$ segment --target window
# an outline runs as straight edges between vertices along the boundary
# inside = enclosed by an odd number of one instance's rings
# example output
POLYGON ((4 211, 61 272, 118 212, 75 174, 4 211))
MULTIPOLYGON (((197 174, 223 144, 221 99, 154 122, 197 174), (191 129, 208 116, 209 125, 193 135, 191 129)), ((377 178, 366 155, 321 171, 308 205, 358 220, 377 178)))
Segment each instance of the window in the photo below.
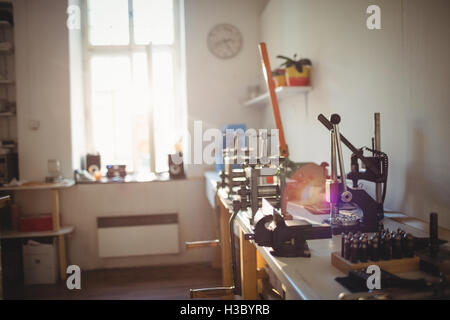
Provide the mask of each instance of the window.
POLYGON ((86 46, 88 75, 87 87, 88 97, 88 124, 90 128, 88 136, 88 145, 91 152, 98 151, 102 158, 102 164, 127 164, 127 172, 159 172, 168 171, 167 155, 174 152, 174 146, 182 135, 179 116, 183 114, 179 97, 181 76, 180 65, 177 0, 87 0, 86 46))

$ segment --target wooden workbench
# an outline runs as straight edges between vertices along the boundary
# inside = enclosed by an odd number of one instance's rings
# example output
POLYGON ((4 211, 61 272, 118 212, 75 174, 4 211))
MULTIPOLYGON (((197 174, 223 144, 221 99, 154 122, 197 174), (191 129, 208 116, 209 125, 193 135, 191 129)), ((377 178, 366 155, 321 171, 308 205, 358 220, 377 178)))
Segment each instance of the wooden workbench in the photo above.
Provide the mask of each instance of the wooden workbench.
MULTIPOLYGON (((335 281, 335 278, 345 276, 345 274, 331 265, 331 252, 340 251, 341 236, 335 236, 331 239, 315 240, 307 240, 311 253, 311 258, 277 258, 270 254, 271 248, 261 247, 250 241, 243 239, 243 234, 252 232, 247 213, 241 211, 238 215, 236 221, 237 229, 236 234, 240 236, 240 254, 242 299, 258 299, 258 269, 267 264, 278 279, 283 285, 286 299, 337 299, 340 293, 348 293, 348 290, 335 281)), ((219 215, 222 264, 223 286, 232 286, 231 252, 228 222, 232 212, 231 201, 225 198, 219 189, 216 195, 216 209, 219 215)), ((393 219, 385 218, 383 222, 386 228, 393 230, 400 228, 417 237, 428 237, 428 224, 417 219, 407 217, 393 219)), ((423 273, 418 271, 398 274, 406 278, 429 277, 423 273)), ((440 239, 450 240, 450 231, 440 227, 439 234, 440 239)))

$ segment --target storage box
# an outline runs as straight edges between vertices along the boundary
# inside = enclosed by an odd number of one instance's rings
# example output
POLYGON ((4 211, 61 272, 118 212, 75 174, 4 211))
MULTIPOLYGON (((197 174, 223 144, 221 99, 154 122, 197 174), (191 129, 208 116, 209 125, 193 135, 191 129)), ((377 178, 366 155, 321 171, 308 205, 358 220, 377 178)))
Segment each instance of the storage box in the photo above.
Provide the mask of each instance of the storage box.
POLYGON ((32 240, 28 240, 22 247, 23 255, 24 277, 24 285, 43 284, 52 284, 56 283, 58 276, 57 247, 54 241, 50 243, 42 243, 32 240))
POLYGON ((19 220, 19 231, 21 232, 44 231, 49 231, 53 229, 53 220, 51 215, 49 214, 42 214, 44 215, 24 216, 20 217, 19 220))

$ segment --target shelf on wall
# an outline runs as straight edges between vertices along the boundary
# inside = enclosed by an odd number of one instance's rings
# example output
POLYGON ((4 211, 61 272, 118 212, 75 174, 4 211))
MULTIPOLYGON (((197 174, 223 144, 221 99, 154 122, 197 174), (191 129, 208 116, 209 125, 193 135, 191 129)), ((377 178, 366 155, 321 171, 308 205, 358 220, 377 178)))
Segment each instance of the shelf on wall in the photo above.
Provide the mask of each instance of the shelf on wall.
MULTIPOLYGON (((275 91, 279 100, 295 95, 300 94, 306 94, 312 90, 312 86, 284 86, 282 87, 277 87, 275 91)), ((268 92, 265 93, 243 103, 244 108, 245 107, 257 106, 261 107, 265 105, 270 102, 270 97, 268 92)))
POLYGON ((0 112, 0 117, 12 117, 16 115, 14 112, 0 112))
POLYGON ((13 85, 15 82, 13 80, 1 79, 0 81, 0 85, 13 85))
POLYGON ((13 46, 12 42, 5 41, 1 41, 3 42, 0 42, 0 52, 3 53, 13 53, 13 46))
POLYGON ((12 26, 9 21, 4 20, 0 20, 0 27, 12 27, 12 26))
POLYGON ((49 237, 53 237, 68 234, 73 232, 75 228, 73 227, 75 226, 63 226, 57 231, 52 231, 54 230, 46 231, 32 231, 24 232, 8 230, 4 230, 0 236, 0 239, 21 239, 28 238, 49 237))

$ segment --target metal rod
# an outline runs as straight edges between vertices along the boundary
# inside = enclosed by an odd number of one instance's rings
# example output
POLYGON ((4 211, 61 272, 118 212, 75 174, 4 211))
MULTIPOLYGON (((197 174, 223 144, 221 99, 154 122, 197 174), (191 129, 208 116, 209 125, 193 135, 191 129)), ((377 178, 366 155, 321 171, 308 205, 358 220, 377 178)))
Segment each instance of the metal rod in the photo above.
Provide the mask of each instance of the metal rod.
MULTIPOLYGON (((283 199, 286 185, 286 169, 283 165, 281 168, 280 175, 280 199, 283 199)), ((287 213, 287 200, 286 201, 281 201, 281 212, 284 217, 287 213)), ((287 199, 287 195, 286 194, 286 199, 287 199)))
POLYGON ((335 181, 333 182, 337 181, 337 167, 336 148, 336 141, 334 129, 332 129, 331 132, 331 180, 335 181))
POLYGON ((251 209, 252 213, 251 218, 251 224, 253 224, 255 215, 258 210, 258 183, 260 175, 260 170, 252 167, 251 170, 251 179, 250 183, 251 195, 250 194, 251 200, 251 209))
MULTIPOLYGON (((374 149, 378 151, 381 151, 381 147, 380 126, 380 113, 376 112, 378 113, 374 113, 374 149)), ((382 203, 382 184, 380 183, 376 183, 376 199, 377 203, 382 203)))
POLYGON ((343 186, 343 191, 346 192, 347 190, 346 179, 346 175, 344 165, 343 155, 342 151, 341 142, 341 137, 339 131, 339 127, 337 124, 333 124, 333 129, 335 133, 336 141, 337 154, 339 159, 340 174, 341 178, 341 182, 343 186))
POLYGON ((216 239, 214 240, 196 241, 185 242, 186 249, 196 248, 211 247, 219 247, 220 245, 220 240, 216 239))
MULTIPOLYGON (((337 181, 337 167, 336 146, 336 137, 334 129, 331 129, 331 180, 331 184, 338 182, 337 181)), ((336 219, 339 213, 339 209, 337 203, 335 203, 331 201, 330 204, 330 220, 331 224, 335 224, 336 219)))
POLYGON ((233 202, 233 212, 230 218, 229 223, 230 240, 232 260, 232 267, 233 281, 234 285, 232 287, 235 295, 241 295, 241 289, 240 285, 238 281, 239 272, 237 266, 237 254, 235 244, 234 222, 240 210, 240 202, 235 200, 233 202))
POLYGON ((439 250, 438 228, 438 214, 433 212, 434 213, 430 213, 429 232, 430 251, 430 255, 434 258, 439 250))

